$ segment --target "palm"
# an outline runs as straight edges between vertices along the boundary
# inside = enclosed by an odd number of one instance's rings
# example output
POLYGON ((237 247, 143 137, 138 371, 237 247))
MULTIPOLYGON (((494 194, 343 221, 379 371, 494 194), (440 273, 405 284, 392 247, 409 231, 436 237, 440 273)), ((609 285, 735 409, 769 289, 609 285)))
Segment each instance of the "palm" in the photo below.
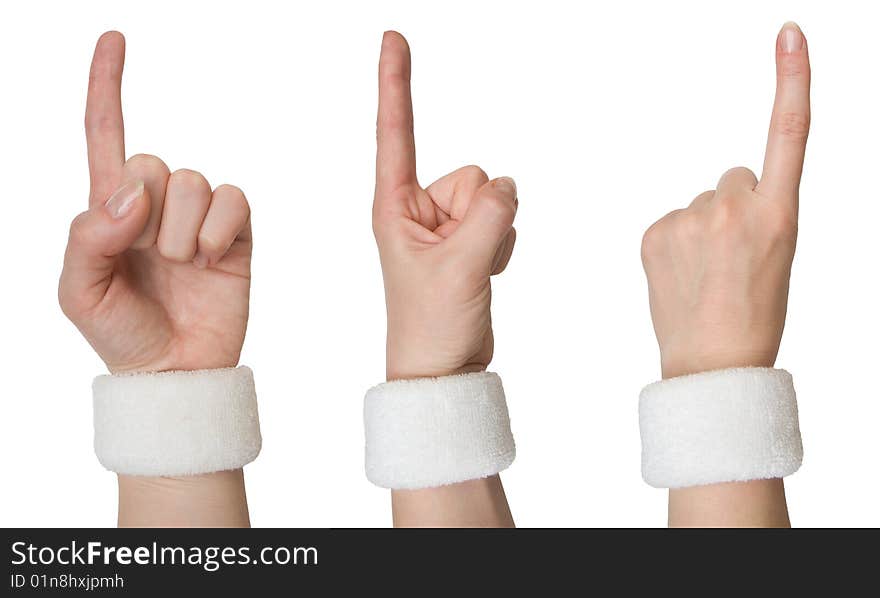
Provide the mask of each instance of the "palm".
MULTIPOLYGON (((438 323, 454 322, 453 326, 437 331, 438 338, 446 338, 450 348, 450 362, 455 364, 455 369, 486 368, 493 357, 493 338, 491 324, 491 283, 484 266, 472 259, 462 263, 461 276, 451 277, 452 285, 447 282, 442 305, 434 305, 432 320, 438 323)), ((477 185, 482 184, 485 176, 477 167, 464 167, 439 180, 425 189, 418 188, 413 204, 419 206, 419 214, 413 214, 413 220, 440 239, 438 244, 442 247, 443 241, 454 233, 464 216, 477 185)))
POLYGON ((128 370, 196 369, 231 366, 237 363, 244 337, 248 316, 251 247, 249 241, 237 241, 223 260, 210 269, 200 269, 190 264, 175 263, 163 258, 155 247, 142 251, 129 251, 120 258, 118 268, 105 298, 107 308, 94 320, 101 329, 95 336, 103 340, 94 347, 112 371, 128 370), (125 329, 127 334, 110 334, 125 329))
MULTIPOLYGON (((401 268, 390 265, 384 269, 390 313, 406 313, 410 315, 407 322, 389 320, 389 338, 429 338, 433 347, 430 365, 414 365, 413 370, 464 371, 485 369, 491 360, 494 347, 490 312, 491 301, 490 268, 479 261, 471 259, 454 259, 461 249, 449 241, 461 223, 474 192, 488 178, 477 167, 464 167, 440 179, 426 189, 416 184, 404 186, 385 205, 393 211, 406 243, 406 258, 398 255, 382 261, 395 264, 411 260, 413 267, 401 268), (417 325, 418 335, 411 332, 417 325)), ((395 353, 409 354, 422 353, 420 349, 397 346, 395 353)))

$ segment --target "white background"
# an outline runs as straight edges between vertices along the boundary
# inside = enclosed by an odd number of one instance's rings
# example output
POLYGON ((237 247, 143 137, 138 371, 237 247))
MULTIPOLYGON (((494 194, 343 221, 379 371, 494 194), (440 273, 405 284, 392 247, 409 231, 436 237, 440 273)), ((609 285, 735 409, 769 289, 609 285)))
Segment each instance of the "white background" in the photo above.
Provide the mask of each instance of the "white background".
POLYGON ((759 171, 774 88, 774 39, 784 20, 798 20, 809 38, 813 68, 813 125, 802 186, 800 236, 792 283, 789 316, 778 364, 796 376, 806 457, 802 470, 786 481, 792 522, 801 526, 879 526, 877 344, 880 296, 877 280, 877 141, 880 137, 877 8, 866 2, 619 2, 615 3, 511 2, 184 3, 151 2, 35 2, 6 5, 0 24, 0 163, 2 167, 2 384, 0 525, 114 526, 116 476, 102 469, 93 455, 90 382, 105 367, 57 308, 56 285, 69 221, 87 205, 87 173, 82 120, 89 63, 94 43, 104 29, 120 29, 129 41, 123 94, 128 153, 155 153, 173 168, 200 169, 214 185, 229 181, 244 188, 252 204, 255 244, 251 321, 242 360, 256 372, 264 441, 263 455, 245 470, 255 526, 385 526, 391 522, 388 492, 369 485, 363 474, 362 395, 384 377, 384 306, 380 271, 370 226, 374 160, 376 64, 383 29, 402 30, 412 46, 419 173, 424 184, 464 164, 477 163, 492 176, 513 175, 519 185, 518 243, 509 269, 494 282, 495 370, 504 377, 519 456, 503 478, 515 518, 520 526, 664 526, 666 494, 640 481, 637 394, 660 374, 639 253, 641 233, 653 221, 710 188, 728 167, 745 165, 759 171))

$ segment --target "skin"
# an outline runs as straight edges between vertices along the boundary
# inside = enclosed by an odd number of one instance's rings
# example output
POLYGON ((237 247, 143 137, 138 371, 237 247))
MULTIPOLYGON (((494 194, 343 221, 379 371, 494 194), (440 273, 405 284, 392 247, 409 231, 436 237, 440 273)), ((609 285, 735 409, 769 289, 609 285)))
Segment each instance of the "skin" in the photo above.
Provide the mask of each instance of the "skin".
MULTIPOLYGON (((796 246, 800 181, 810 121, 810 68, 806 41, 798 26, 788 22, 781 30, 776 42, 777 87, 761 180, 745 167, 726 171, 715 189, 699 195, 688 208, 670 213, 650 227, 643 238, 642 256, 648 282, 652 318, 660 349, 663 378, 669 378, 702 371, 743 366, 774 366, 785 322, 791 268, 796 246)), ((782 479, 720 484, 669 491, 669 524, 673 526, 790 526, 782 479)))
MULTIPOLYGON (((490 275, 502 273, 510 258, 516 237, 513 223, 518 204, 515 182, 506 177, 491 180, 478 166, 465 166, 422 188, 417 179, 410 84, 411 62, 407 41, 397 32, 384 33, 379 66, 379 103, 377 123, 376 187, 373 208, 373 227, 379 251, 385 287, 387 315, 386 375, 388 380, 442 376, 486 370, 494 351, 490 309, 491 297, 490 275)), ((395 526, 510 526, 514 525, 498 475, 439 488, 410 491, 392 491, 392 509, 395 526)))
POLYGON ((249 516, 242 469, 202 475, 181 477, 153 477, 119 476, 119 506, 118 527, 249 527, 249 516))
MULTIPOLYGON (((90 179, 89 209, 73 219, 59 286, 59 302, 63 310, 114 374, 232 367, 238 363, 248 320, 251 250, 250 207, 239 188, 224 184, 213 189, 199 172, 184 169, 173 172, 156 156, 138 154, 126 160, 120 91, 126 42, 119 32, 107 32, 97 42, 90 73, 85 121, 90 179)), ((119 525, 160 526, 171 525, 248 526, 243 476, 241 470, 184 478, 135 478, 119 475, 119 525)))

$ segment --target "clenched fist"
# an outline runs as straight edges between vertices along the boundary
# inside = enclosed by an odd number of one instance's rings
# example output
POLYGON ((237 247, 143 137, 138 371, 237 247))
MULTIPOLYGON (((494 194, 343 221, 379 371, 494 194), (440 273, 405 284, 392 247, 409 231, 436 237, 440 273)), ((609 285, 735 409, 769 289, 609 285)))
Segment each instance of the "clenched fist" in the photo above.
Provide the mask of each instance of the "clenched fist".
POLYGON ((791 22, 782 28, 776 43, 777 87, 761 181, 748 169, 736 168, 724 173, 715 190, 702 193, 686 209, 674 211, 651 226, 643 238, 642 255, 649 286, 651 312, 660 349, 664 378, 707 370, 741 366, 773 366, 785 323, 790 273, 797 237, 798 193, 810 120, 810 71, 807 44, 801 30, 791 22))
POLYGON ((99 39, 92 62, 85 119, 91 187, 88 210, 76 217, 72 223, 58 294, 63 311, 81 331, 112 372, 186 370, 231 367, 238 363, 248 320, 251 251, 250 212, 246 198, 238 188, 224 184, 212 190, 207 180, 196 171, 180 170, 170 173, 168 167, 156 156, 136 155, 126 161, 121 100, 121 85, 125 48, 123 36, 111 31, 99 39))
POLYGON ((477 166, 466 166, 447 175, 423 189, 417 180, 410 81, 410 52, 406 41, 399 33, 387 32, 383 39, 379 70, 379 105, 377 127, 377 167, 373 217, 373 226, 379 250, 385 284, 388 328, 387 341, 387 379, 439 376, 485 370, 493 355, 493 340, 490 311, 491 293, 490 276, 505 270, 516 238, 512 225, 518 204, 514 180, 505 177, 492 180, 477 166))

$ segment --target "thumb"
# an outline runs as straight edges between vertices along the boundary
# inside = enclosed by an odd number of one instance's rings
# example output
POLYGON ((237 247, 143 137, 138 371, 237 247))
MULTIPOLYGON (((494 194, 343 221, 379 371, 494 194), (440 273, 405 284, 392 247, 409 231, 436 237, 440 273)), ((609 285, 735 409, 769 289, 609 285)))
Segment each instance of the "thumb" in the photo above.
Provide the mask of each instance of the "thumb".
POLYGON ((99 203, 76 217, 72 223, 59 286, 59 301, 64 312, 72 319, 97 305, 103 298, 109 286, 117 256, 129 248, 143 231, 150 213, 150 201, 142 180, 128 182, 114 192, 105 203, 99 203))
POLYGON ((487 273, 491 273, 500 247, 506 240, 512 227, 518 204, 516 185, 512 178, 500 177, 486 183, 478 189, 470 203, 461 222, 450 239, 463 246, 462 252, 470 259, 476 259, 486 265, 487 273))

